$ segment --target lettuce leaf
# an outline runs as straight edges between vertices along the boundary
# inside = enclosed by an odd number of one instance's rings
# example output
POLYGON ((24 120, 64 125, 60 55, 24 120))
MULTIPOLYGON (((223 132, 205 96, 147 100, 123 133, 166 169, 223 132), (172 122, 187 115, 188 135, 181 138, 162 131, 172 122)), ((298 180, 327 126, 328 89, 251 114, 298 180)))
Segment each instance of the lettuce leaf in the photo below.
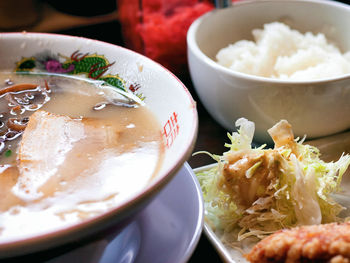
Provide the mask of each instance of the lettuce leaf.
POLYGON ((350 164, 350 155, 342 155, 337 162, 325 162, 320 159, 320 154, 318 149, 295 139, 290 124, 283 120, 270 129, 269 132, 275 143, 274 149, 265 149, 265 145, 258 148, 251 148, 254 134, 254 123, 242 118, 235 121, 239 131, 228 135, 230 142, 224 145, 230 149, 221 155, 211 155, 218 165, 210 170, 197 173, 197 177, 200 183, 204 197, 207 222, 214 228, 234 235, 237 240, 250 236, 259 236, 265 233, 270 233, 283 228, 301 225, 316 224, 341 221, 338 215, 344 208, 332 199, 331 194, 339 190, 341 180, 343 175, 350 164))

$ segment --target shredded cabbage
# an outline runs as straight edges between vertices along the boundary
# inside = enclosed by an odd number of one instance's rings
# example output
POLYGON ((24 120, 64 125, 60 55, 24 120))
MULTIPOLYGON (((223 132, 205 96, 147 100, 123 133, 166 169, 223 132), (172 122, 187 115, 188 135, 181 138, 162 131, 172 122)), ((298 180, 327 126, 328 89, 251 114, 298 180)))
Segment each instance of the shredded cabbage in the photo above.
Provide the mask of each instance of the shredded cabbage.
POLYGON ((283 120, 270 129, 269 132, 275 143, 274 149, 265 149, 265 145, 258 148, 251 148, 255 128, 253 122, 242 118, 236 121, 238 131, 228 135, 230 142, 224 145, 230 149, 222 155, 208 154, 219 163, 212 169, 196 173, 201 186, 205 203, 206 219, 213 229, 222 231, 227 234, 234 235, 234 240, 241 240, 249 236, 261 236, 288 227, 341 221, 338 215, 344 208, 332 199, 330 194, 339 190, 339 186, 343 175, 350 164, 350 156, 343 154, 338 161, 328 163, 321 160, 319 150, 315 147, 303 143, 295 139, 290 124, 283 120))

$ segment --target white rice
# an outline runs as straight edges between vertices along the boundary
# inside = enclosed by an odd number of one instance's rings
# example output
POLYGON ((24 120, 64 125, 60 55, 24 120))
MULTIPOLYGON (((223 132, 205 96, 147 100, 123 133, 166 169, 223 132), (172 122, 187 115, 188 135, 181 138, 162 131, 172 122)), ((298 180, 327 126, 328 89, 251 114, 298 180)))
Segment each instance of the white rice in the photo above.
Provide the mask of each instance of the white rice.
POLYGON ((216 56, 218 63, 233 70, 248 74, 272 78, 290 80, 307 80, 320 79, 334 77, 350 73, 350 51, 344 54, 335 46, 329 43, 324 34, 320 33, 316 35, 309 32, 302 34, 295 30, 291 30, 289 26, 278 22, 274 22, 264 25, 264 29, 255 29, 252 31, 255 41, 242 40, 228 46, 220 50, 216 56))

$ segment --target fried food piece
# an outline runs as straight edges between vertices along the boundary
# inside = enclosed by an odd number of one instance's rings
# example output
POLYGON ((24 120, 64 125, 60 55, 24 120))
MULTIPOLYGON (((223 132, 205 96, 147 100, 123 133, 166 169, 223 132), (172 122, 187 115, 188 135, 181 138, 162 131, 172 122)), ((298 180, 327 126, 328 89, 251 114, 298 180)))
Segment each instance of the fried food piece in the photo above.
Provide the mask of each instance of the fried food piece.
POLYGON ((250 253, 244 256, 252 263, 260 263, 281 262, 292 263, 303 262, 346 263, 350 263, 350 223, 330 223, 330 224, 303 226, 279 231, 264 239, 254 246, 250 253))

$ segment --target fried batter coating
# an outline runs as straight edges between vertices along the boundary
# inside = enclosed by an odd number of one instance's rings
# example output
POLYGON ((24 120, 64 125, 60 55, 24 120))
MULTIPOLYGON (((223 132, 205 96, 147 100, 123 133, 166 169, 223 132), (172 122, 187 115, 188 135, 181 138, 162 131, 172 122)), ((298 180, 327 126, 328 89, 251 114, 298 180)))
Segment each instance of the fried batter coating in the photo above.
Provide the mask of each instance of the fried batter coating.
POLYGON ((267 237, 254 246, 250 253, 244 256, 252 263, 265 263, 278 262, 295 263, 300 262, 305 263, 309 262, 340 263, 350 263, 350 223, 331 223, 330 224, 303 226, 279 231, 267 237))

